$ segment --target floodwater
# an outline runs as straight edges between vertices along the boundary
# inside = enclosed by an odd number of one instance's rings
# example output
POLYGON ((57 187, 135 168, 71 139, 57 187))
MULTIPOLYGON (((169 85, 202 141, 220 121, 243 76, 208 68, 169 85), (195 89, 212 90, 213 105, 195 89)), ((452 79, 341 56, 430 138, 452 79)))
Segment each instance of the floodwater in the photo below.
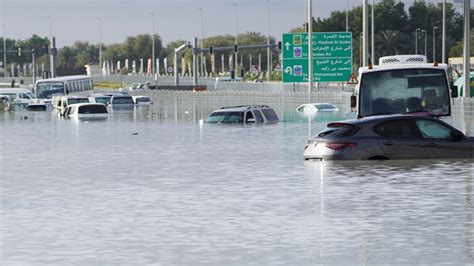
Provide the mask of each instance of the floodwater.
MULTIPOLYGON (((84 122, 59 118, 53 114, 17 112, 0 116, 0 265, 367 265, 474 265, 473 181, 474 163, 468 160, 361 162, 304 162, 302 154, 308 133, 308 125, 299 121, 265 126, 218 126, 171 119, 144 109, 130 111, 114 111, 107 120, 84 122)), ((313 123, 314 131, 322 127, 324 123, 313 123)))

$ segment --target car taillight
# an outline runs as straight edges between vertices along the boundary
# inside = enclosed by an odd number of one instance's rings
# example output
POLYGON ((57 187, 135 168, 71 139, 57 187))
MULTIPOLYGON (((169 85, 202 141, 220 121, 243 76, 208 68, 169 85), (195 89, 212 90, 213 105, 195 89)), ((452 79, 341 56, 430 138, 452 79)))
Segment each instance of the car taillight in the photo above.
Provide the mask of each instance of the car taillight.
POLYGON ((357 143, 351 142, 329 142, 331 143, 326 143, 326 147, 329 148, 333 150, 340 150, 342 149, 351 147, 352 148, 357 146, 357 143))

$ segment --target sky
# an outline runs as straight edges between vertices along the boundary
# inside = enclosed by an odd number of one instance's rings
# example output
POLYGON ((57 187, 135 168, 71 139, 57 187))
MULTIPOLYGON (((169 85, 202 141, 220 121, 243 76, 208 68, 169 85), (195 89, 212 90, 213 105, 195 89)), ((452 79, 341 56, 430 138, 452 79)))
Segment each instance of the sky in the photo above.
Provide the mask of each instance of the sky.
MULTIPOLYGON (((306 20, 306 0, 0 0, 1 22, 4 26, 6 38, 15 39, 25 39, 30 37, 34 34, 44 37, 55 36, 58 47, 70 45, 79 40, 97 44, 101 38, 104 44, 121 43, 129 36, 134 36, 140 34, 151 34, 153 30, 153 12, 155 19, 155 32, 160 35, 165 44, 179 39, 192 41, 193 37, 201 37, 202 28, 201 17, 204 18, 204 37, 228 34, 234 35, 236 31, 236 23, 238 33, 250 31, 259 32, 267 36, 268 28, 268 1, 270 1, 270 35, 280 39, 282 34, 303 24, 306 20), (100 24, 102 29, 102 34, 100 34, 100 24)), ((351 7, 363 4, 361 0, 313 0, 313 16, 324 18, 329 17, 331 11, 337 10, 344 11, 347 6, 351 7)), ((406 6, 412 5, 412 0, 404 1, 406 6)), ((434 3, 442 1, 429 0, 434 3)))

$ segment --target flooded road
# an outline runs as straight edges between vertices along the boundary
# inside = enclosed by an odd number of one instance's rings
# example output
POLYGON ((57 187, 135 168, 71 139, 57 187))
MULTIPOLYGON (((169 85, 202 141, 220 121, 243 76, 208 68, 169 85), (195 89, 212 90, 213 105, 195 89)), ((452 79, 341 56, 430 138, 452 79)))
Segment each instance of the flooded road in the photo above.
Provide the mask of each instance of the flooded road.
MULTIPOLYGON (((304 162, 301 155, 308 135, 308 125, 299 121, 266 126, 218 126, 171 119, 143 108, 132 111, 116 111, 105 121, 83 122, 59 118, 50 113, 17 113, 0 115, 0 265, 311 265, 320 264, 335 265, 474 264, 473 181, 474 163, 468 160, 361 162, 304 162)), ((327 122, 312 124, 315 131, 327 122)))

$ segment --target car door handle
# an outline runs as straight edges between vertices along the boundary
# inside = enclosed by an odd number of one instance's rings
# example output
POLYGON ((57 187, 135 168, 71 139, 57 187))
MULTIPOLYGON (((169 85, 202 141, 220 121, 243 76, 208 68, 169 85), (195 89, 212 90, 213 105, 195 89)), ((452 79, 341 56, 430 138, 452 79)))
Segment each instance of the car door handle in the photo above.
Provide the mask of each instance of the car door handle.
POLYGON ((435 143, 429 143, 425 145, 428 147, 435 147, 439 146, 435 143))
POLYGON ((388 142, 383 142, 383 145, 388 146, 392 146, 395 144, 393 142, 387 141, 388 142))

